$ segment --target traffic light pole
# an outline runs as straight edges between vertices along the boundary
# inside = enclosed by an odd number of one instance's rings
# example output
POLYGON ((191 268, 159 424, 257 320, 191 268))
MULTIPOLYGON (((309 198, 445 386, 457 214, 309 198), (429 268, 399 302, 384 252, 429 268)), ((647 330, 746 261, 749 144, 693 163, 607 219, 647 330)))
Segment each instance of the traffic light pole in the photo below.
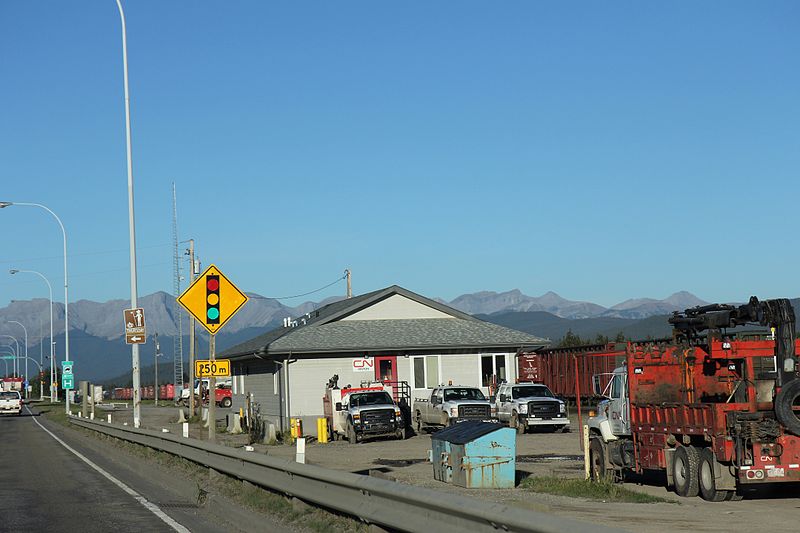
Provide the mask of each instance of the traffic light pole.
MULTIPOLYGON (((209 441, 214 442, 215 440, 216 424, 215 412, 216 404, 216 377, 209 377, 209 389, 208 393, 209 403, 208 407, 209 441)), ((211 334, 209 342, 209 358, 211 362, 215 361, 215 334, 211 334)))

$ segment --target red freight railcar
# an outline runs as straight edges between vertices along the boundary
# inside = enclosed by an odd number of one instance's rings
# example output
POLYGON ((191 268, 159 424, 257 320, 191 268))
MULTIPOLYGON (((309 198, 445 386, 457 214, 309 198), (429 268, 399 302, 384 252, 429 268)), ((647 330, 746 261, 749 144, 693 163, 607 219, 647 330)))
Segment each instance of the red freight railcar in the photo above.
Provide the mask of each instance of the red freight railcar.
POLYGON ((571 400, 576 400, 576 368, 578 375, 578 384, 580 388, 581 397, 587 397, 592 392, 592 376, 611 373, 625 357, 626 343, 611 343, 572 347, 545 349, 532 352, 522 352, 517 355, 519 381, 530 381, 544 383, 558 396, 571 400))

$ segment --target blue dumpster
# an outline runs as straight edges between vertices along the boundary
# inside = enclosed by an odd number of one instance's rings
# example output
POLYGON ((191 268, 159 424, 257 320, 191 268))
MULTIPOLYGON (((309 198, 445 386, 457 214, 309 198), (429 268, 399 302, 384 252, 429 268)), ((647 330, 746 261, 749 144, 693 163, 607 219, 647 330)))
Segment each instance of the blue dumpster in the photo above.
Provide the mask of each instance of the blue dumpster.
POLYGON ((476 421, 466 421, 444 429, 432 435, 432 456, 435 479, 467 488, 513 488, 515 484, 516 430, 495 423, 476 421))

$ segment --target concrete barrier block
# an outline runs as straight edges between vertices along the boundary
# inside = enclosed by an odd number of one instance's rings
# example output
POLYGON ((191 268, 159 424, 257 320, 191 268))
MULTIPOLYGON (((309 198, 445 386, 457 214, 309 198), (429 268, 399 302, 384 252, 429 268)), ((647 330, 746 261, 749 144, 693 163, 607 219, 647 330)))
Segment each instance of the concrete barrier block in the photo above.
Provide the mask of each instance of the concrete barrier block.
POLYGON ((241 434, 242 432, 241 418, 240 418, 239 414, 232 414, 232 422, 230 430, 229 428, 230 433, 235 434, 241 434))

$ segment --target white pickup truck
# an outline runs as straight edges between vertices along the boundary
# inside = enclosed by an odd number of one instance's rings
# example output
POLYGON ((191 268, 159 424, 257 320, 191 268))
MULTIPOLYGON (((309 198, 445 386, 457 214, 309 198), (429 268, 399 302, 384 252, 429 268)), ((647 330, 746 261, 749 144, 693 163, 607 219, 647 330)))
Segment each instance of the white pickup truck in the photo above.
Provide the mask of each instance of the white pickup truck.
POLYGON ((552 431, 559 430, 567 433, 570 429, 570 423, 565 402, 554 395, 545 384, 527 383, 509 384, 505 383, 501 385, 496 398, 497 417, 502 422, 506 422, 520 434, 524 434, 528 428, 541 427, 552 431))
POLYGON ((479 388, 462 386, 440 386, 432 390, 428 398, 415 398, 413 405, 414 418, 417 433, 427 426, 449 426, 464 420, 492 420, 492 406, 479 388))
POLYGON ((16 391, 2 391, 0 394, 0 414, 10 414, 21 415, 21 406, 23 402, 20 393, 16 391))

